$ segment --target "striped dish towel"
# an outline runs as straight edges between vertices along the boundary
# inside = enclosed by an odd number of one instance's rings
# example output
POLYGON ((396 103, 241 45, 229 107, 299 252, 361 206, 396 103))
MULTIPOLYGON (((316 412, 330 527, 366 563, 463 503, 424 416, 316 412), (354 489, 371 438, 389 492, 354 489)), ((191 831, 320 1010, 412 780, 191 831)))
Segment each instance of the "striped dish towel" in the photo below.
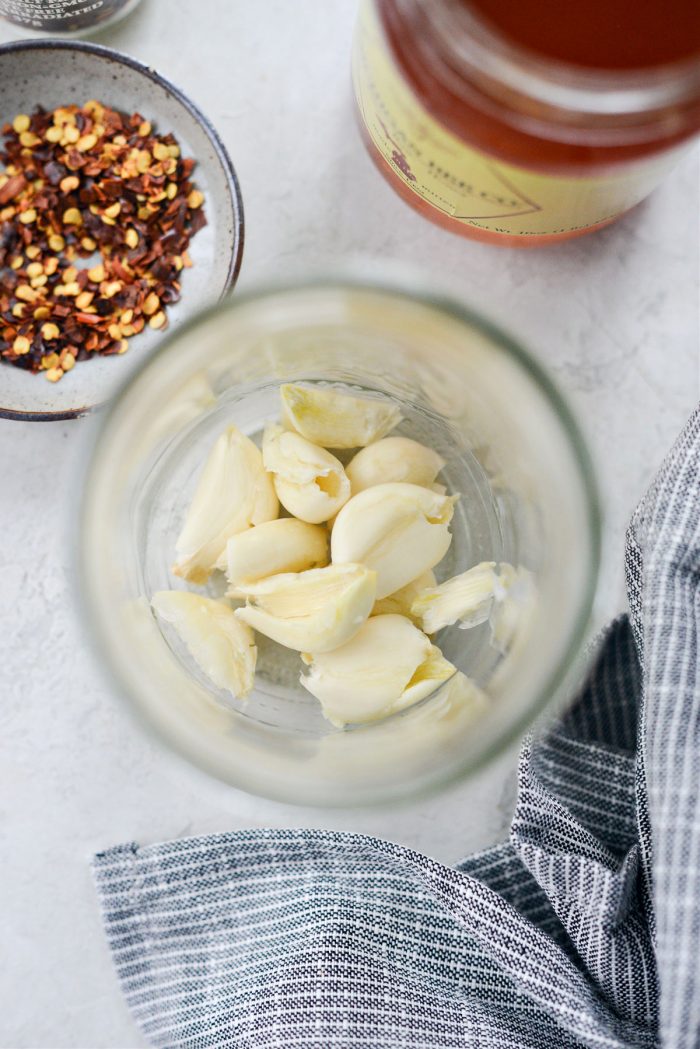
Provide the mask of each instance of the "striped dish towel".
POLYGON ((634 517, 628 536, 627 561, 630 613, 609 627, 583 695, 546 738, 523 747, 517 808, 509 842, 450 868, 396 845, 361 836, 315 831, 250 831, 188 839, 142 848, 129 843, 97 855, 94 869, 107 935, 125 996, 148 1041, 156 1046, 195 1049, 539 1049, 653 1047, 689 1049, 700 1045, 700 695, 698 648, 700 604, 700 412, 695 413, 634 517))

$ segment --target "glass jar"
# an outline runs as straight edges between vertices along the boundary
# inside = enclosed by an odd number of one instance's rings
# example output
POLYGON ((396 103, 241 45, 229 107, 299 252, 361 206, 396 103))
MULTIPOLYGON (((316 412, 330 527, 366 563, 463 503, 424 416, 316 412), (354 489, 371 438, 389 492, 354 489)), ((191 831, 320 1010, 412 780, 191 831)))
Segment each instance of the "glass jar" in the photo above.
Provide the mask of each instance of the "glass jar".
POLYGON ((412 206, 439 225, 470 238, 512 246, 537 246, 571 238, 605 226, 642 200, 672 168, 700 125, 700 9, 694 0, 674 0, 671 11, 659 12, 658 5, 639 4, 639 17, 649 16, 648 26, 616 25, 610 4, 595 0, 579 0, 565 15, 543 0, 531 5, 477 0, 363 0, 354 43, 353 78, 362 134, 373 160, 392 187, 412 206), (666 40, 660 31, 657 44, 629 55, 629 67, 625 67, 623 38, 652 32, 651 8, 660 22, 684 27, 666 40), (559 29, 587 21, 600 30, 588 36, 588 48, 556 48, 559 29), (508 33, 476 9, 513 14, 504 24, 508 33), (617 39, 620 68, 598 67, 595 62, 612 63, 617 39), (595 48, 595 41, 607 39, 608 50, 595 48), (539 35, 545 40, 542 52, 534 49, 539 35))
POLYGON ((68 38, 85 36, 103 29, 126 17, 142 0, 0 0, 0 16, 10 23, 22 29, 68 38))
MULTIPOLYGON (((554 697, 581 644, 590 611, 599 557, 598 502, 590 462, 574 419, 550 381, 520 345, 469 310, 410 286, 346 278, 277 288, 236 297, 178 328, 149 356, 96 421, 82 488, 77 558, 85 626, 118 687, 151 730, 195 764, 228 783, 260 795, 306 805, 361 805, 419 794, 466 775, 514 739, 554 697), (437 639, 446 657, 483 689, 489 699, 482 709, 463 697, 451 680, 418 705, 373 724, 338 730, 323 718, 318 702, 298 683, 302 666, 298 653, 279 649, 257 635, 259 654, 254 692, 244 704, 216 691, 150 609, 153 592, 186 586, 170 574, 176 539, 198 475, 214 439, 232 422, 251 437, 259 435, 265 422, 279 416, 279 384, 291 381, 330 383, 381 394, 399 404, 404 418, 398 430, 433 446, 447 462, 440 480, 461 496, 452 523, 453 543, 438 575, 452 576, 483 560, 505 561, 519 568, 532 581, 506 646, 493 647, 487 623, 467 631, 449 626, 437 639)), ((222 594, 224 585, 213 582, 209 593, 222 594)))

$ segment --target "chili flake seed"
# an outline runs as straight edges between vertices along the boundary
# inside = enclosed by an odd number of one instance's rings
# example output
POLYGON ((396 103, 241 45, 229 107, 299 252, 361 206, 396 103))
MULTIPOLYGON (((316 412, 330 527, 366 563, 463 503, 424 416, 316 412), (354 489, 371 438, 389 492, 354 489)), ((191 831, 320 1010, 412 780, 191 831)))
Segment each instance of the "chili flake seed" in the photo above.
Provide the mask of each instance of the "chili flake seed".
POLYGON ((5 140, 0 156, 4 169, 0 174, 0 355, 8 364, 44 374, 48 381, 57 382, 78 363, 98 354, 123 354, 129 347, 128 339, 149 327, 158 331, 167 327, 167 307, 179 300, 181 271, 192 265, 188 249, 192 237, 205 225, 204 198, 191 179, 195 161, 184 157, 172 134, 155 133, 150 122, 138 114, 128 116, 91 99, 83 108, 71 104, 49 112, 39 108, 31 115, 19 114, 1 129, 5 140))
POLYGON ((88 270, 88 279, 95 284, 99 284, 105 280, 106 272, 104 265, 98 263, 98 265, 88 270))
POLYGON ((76 149, 80 152, 87 152, 93 149, 97 142, 97 136, 93 134, 88 134, 81 137, 76 144, 76 149))
POLYGON ((76 207, 72 207, 63 212, 63 221, 64 225, 81 225, 83 220, 80 212, 76 207))
POLYGON ((78 188, 80 184, 80 180, 76 175, 71 175, 63 178, 60 183, 61 192, 67 194, 78 188))
POLYGON ((142 306, 142 311, 146 316, 150 316, 156 313, 160 308, 160 301, 158 297, 155 293, 150 293, 146 298, 142 306))

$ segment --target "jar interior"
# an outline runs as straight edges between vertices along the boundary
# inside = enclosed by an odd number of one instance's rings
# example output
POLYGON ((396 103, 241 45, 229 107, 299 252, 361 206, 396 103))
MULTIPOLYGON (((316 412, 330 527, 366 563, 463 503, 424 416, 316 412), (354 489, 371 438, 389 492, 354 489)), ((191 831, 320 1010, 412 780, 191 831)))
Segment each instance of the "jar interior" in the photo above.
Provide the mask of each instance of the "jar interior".
MULTIPOLYGON (((105 414, 88 469, 82 518, 81 576, 90 622, 103 657, 147 723, 191 760, 230 783, 260 794, 302 803, 359 804, 405 797, 446 781, 476 766, 513 736, 552 695, 576 648, 590 607, 597 556, 595 497, 586 456, 574 425, 553 389, 515 345, 480 320, 442 303, 418 300, 403 293, 348 284, 309 286, 237 300, 180 329, 140 371, 105 414), (489 623, 467 630, 448 625, 433 639, 445 656, 489 696, 485 708, 466 700, 449 682, 415 706, 376 723, 337 729, 326 720, 316 699, 300 685, 300 656, 256 635, 259 653, 254 692, 245 703, 214 689, 171 628, 157 620, 149 604, 153 592, 186 586, 171 574, 175 543, 200 470, 214 440, 231 423, 258 442, 265 422, 279 419, 279 385, 284 382, 315 383, 392 399, 404 416, 396 431, 434 448, 447 464, 437 480, 462 496, 454 509, 451 549, 435 571, 439 582, 484 561, 505 562, 525 571, 534 583, 505 647, 492 643, 489 623)), ((204 592, 221 598, 226 582, 217 572, 204 592)))

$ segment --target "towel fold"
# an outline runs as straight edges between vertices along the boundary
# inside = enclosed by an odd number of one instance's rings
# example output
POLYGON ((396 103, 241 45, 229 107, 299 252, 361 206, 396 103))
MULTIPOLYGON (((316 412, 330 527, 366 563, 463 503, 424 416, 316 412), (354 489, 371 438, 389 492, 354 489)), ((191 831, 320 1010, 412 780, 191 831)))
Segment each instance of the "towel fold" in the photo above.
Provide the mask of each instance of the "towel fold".
POLYGON ((117 846, 95 856, 94 870, 106 931, 124 994, 147 1039, 155 1046, 208 1049, 540 1049, 651 1047, 686 1049, 700 1045, 700 690, 698 654, 700 611, 700 410, 696 410, 636 513, 628 534, 626 561, 630 612, 607 629, 585 687, 572 708, 541 740, 525 742, 520 761, 518 801, 509 841, 450 868, 405 848, 363 836, 317 831, 259 830, 192 838, 140 848, 135 844, 117 846))

